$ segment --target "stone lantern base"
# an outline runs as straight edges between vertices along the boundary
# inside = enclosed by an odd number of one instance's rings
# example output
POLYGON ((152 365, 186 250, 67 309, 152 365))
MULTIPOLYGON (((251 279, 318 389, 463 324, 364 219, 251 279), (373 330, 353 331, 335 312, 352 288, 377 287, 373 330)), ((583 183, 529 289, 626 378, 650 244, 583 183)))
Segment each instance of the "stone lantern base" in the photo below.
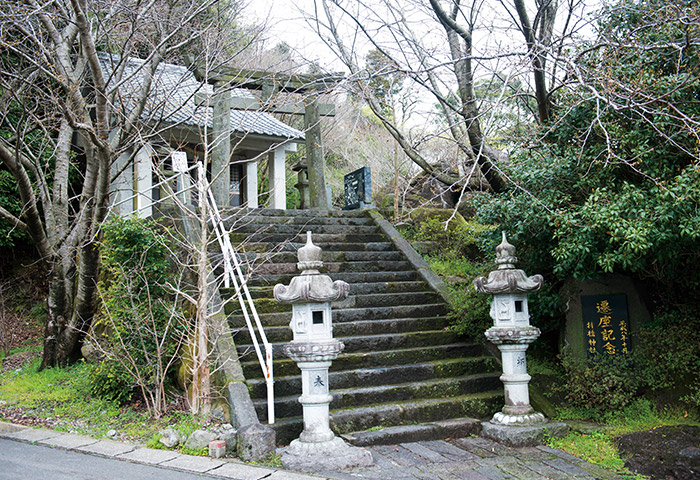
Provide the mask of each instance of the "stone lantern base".
POLYGON ((569 426, 562 422, 558 422, 546 420, 531 425, 497 424, 491 421, 483 422, 481 436, 511 447, 522 447, 540 445, 546 442, 546 438, 557 438, 565 436, 570 430, 569 426))
POLYGON ((282 465, 286 468, 306 472, 317 472, 342 469, 360 466, 369 466, 373 464, 371 452, 363 448, 349 445, 340 438, 336 437, 326 442, 304 442, 297 439, 291 442, 290 446, 276 450, 280 454, 282 465))

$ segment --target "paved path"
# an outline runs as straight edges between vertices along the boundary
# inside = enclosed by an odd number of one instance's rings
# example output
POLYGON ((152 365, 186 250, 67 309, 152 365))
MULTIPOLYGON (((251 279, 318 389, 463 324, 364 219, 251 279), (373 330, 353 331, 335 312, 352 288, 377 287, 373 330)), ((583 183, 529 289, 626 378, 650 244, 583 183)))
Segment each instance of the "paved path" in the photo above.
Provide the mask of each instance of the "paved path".
POLYGON ((111 440, 101 440, 43 429, 18 429, 12 425, 0 423, 0 480, 148 480, 152 479, 189 480, 199 479, 270 480, 351 480, 365 479, 389 480, 622 480, 622 477, 561 451, 542 446, 529 448, 509 448, 479 437, 473 437, 444 441, 428 441, 369 447, 375 461, 375 466, 332 472, 321 472, 314 476, 247 464, 234 460, 190 456, 171 451, 151 449, 111 440))
POLYGON ((509 448, 479 437, 470 437, 448 441, 429 441, 370 447, 376 464, 371 467, 351 469, 340 472, 321 472, 321 475, 343 480, 358 479, 395 480, 537 480, 622 480, 623 477, 561 451, 544 446, 524 448, 509 448))

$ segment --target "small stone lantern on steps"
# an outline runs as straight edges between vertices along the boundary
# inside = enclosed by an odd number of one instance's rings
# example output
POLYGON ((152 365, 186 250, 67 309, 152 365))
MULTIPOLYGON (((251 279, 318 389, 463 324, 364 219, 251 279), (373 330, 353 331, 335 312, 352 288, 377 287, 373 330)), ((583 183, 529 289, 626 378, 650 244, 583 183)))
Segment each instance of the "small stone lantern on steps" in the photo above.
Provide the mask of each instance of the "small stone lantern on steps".
POLYGON ((329 407, 332 397, 329 393, 328 371, 332 362, 344 348, 344 344, 333 337, 332 326, 331 302, 345 299, 349 292, 349 285, 343 281, 333 281, 326 275, 321 274, 319 270, 323 265, 321 248, 313 244, 309 230, 306 245, 298 250, 298 267, 302 275, 293 277, 289 286, 278 284, 274 287, 273 295, 278 302, 292 304, 292 315, 290 326, 293 332, 293 341, 283 346, 284 353, 297 363, 301 371, 302 394, 299 400, 302 405, 304 428, 299 438, 293 441, 289 447, 280 449, 282 463, 285 467, 305 471, 319 471, 373 464, 371 454, 368 450, 348 445, 330 430, 329 407))
POLYGON ((500 377, 504 385, 505 405, 501 412, 497 412, 490 421, 483 423, 482 435, 512 446, 523 446, 541 443, 545 427, 549 436, 556 436, 564 433, 569 429, 565 424, 547 421, 543 414, 535 411, 530 404, 528 385, 531 378, 527 373, 526 362, 526 351, 530 343, 534 342, 540 335, 540 330, 529 323, 527 294, 539 290, 543 282, 543 278, 540 274, 529 277, 521 270, 514 268, 518 260, 515 254, 515 247, 507 241, 505 232, 503 232, 502 242, 496 249, 496 262, 498 269, 489 273, 488 278, 482 277, 475 279, 474 284, 477 292, 493 295, 490 310, 490 314, 495 324, 485 332, 485 336, 500 349, 503 373, 500 377))

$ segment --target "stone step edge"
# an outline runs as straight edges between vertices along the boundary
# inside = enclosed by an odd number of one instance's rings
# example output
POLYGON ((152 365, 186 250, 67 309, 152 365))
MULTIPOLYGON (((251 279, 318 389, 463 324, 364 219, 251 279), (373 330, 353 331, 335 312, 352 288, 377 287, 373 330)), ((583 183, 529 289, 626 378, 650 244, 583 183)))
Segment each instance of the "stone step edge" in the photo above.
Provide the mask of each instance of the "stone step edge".
MULTIPOLYGON (((434 334, 453 335, 458 338, 458 334, 445 329, 441 329, 437 330, 422 330, 405 332, 357 335, 334 338, 344 343, 352 341, 360 341, 372 338, 381 337, 391 337, 418 336, 418 334, 434 334)), ((237 348, 247 351, 255 348, 252 343, 244 343, 242 344, 237 344, 237 348)), ((285 345, 291 342, 287 341, 277 341, 275 342, 269 342, 271 346, 280 348, 285 345)), ((405 348, 395 348, 395 349, 386 350, 390 352, 400 350, 405 350, 405 348)), ((424 347, 415 347, 418 348, 426 348, 424 347)), ((350 352, 353 353, 361 353, 359 352, 350 352)))
POLYGON ((460 438, 480 434, 482 427, 481 421, 477 419, 466 417, 457 418, 412 425, 401 425, 349 433, 340 435, 345 441, 355 446, 392 445, 403 443, 451 438, 460 438))
MULTIPOLYGON (((360 393, 369 393, 374 390, 379 391, 383 390, 388 391, 409 385, 435 386, 454 382, 474 380, 476 381, 489 378, 498 378, 501 372, 492 372, 490 373, 481 373, 451 377, 438 377, 426 380, 395 383, 387 383, 380 385, 335 389, 331 388, 331 396, 335 393, 343 395, 350 395, 360 393)), ((299 393, 283 396, 275 396, 275 403, 294 402, 298 401, 299 397, 299 393)), ((262 405, 267 403, 267 398, 253 400, 254 405, 262 405)), ((377 402, 379 403, 362 405, 360 406, 367 407, 387 403, 385 402, 377 402)), ((421 399, 424 400, 433 399, 439 397, 426 397, 424 398, 416 398, 415 400, 421 399)), ((448 396, 438 398, 444 399, 453 398, 448 396)), ((456 396, 464 396, 463 392, 462 395, 453 395, 456 396)), ((398 402, 405 402, 405 400, 401 400, 398 402)))
MULTIPOLYGON (((487 390, 476 393, 470 393, 459 396, 451 397, 413 400, 406 400, 395 402, 386 402, 363 406, 335 409, 330 409, 331 425, 333 429, 333 417, 354 414, 364 415, 369 411, 376 411, 393 407, 399 407, 404 409, 408 406, 414 406, 419 404, 433 406, 448 403, 458 402, 462 400, 483 400, 493 398, 503 398, 503 389, 496 390, 487 390)), ((274 428, 283 428, 291 424, 300 423, 303 421, 302 415, 301 416, 285 417, 276 418, 274 424, 270 425, 274 428)))
MULTIPOLYGON (((412 364, 404 364, 385 367, 379 367, 375 368, 369 367, 358 368, 346 370, 330 371, 330 375, 337 374, 351 374, 352 372, 387 369, 398 369, 405 368, 407 365, 419 367, 425 365, 452 363, 458 363, 468 361, 485 361, 492 358, 490 355, 479 355, 481 356, 459 357, 443 359, 439 361, 431 361, 412 364)), ((287 381, 292 381, 300 378, 300 373, 295 375, 275 376, 274 380, 282 382, 287 381)), ((267 381, 263 378, 251 378, 246 380, 246 384, 259 384, 264 385, 267 381)), ((444 378, 449 379, 460 378, 460 376, 448 377, 434 377, 437 378, 444 378)), ((494 370, 493 375, 500 375, 501 372, 494 370)), ((260 364, 256 361, 248 363, 252 364, 260 364)), ((481 372, 484 374, 489 372, 481 372)))
MULTIPOLYGON (((410 348, 402 348, 376 351, 371 353, 379 355, 393 353, 399 351, 407 351, 411 352, 424 350, 427 347, 412 347, 410 348)), ((433 347, 443 347, 447 348, 468 347, 472 348, 479 345, 477 342, 462 342, 460 343, 452 343, 444 345, 438 345, 433 347)), ((259 365, 258 359, 254 360, 241 360, 241 365, 259 365)), ((287 357, 279 357, 274 361, 285 362, 293 362, 293 360, 287 357)), ((342 353, 342 355, 346 355, 361 356, 367 354, 363 352, 352 352, 350 353, 342 353)), ((488 356, 483 354, 476 357, 488 356)), ((453 359, 458 357, 449 357, 453 359)), ((467 359, 471 357, 463 357, 467 359)), ((339 371, 346 371, 344 370, 336 370, 339 371)))

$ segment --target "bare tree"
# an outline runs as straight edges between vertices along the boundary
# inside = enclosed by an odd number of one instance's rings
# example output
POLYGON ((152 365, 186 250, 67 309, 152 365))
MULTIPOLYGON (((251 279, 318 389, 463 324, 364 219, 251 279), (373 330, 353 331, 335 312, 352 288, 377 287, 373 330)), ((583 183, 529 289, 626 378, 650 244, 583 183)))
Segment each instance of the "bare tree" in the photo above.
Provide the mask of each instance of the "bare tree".
POLYGON ((79 358, 81 340, 91 321, 96 303, 96 282, 99 261, 97 247, 101 225, 107 214, 111 166, 120 155, 134 151, 133 145, 156 133, 143 116, 158 110, 148 103, 154 74, 163 59, 176 58, 222 23, 215 6, 234 3, 212 0, 167 2, 156 0, 137 2, 123 0, 111 2, 92 0, 1 0, 0 6, 0 61, 3 65, 0 87, 0 164, 16 179, 23 207, 22 215, 16 216, 0 207, 0 218, 29 234, 42 259, 51 270, 42 368, 67 364, 79 358), (139 87, 127 94, 119 87, 136 77, 139 87), (143 59, 138 68, 127 68, 129 56, 143 59), (108 51, 112 67, 107 69, 103 60, 108 51))
MULTIPOLYGON (((449 185, 466 183, 477 179, 455 172, 439 172, 421 150, 421 144, 426 138, 413 136, 389 117, 371 86, 375 76, 383 73, 364 69, 358 60, 370 49, 378 52, 397 67, 384 75, 403 74, 436 103, 444 120, 444 130, 435 130, 431 135, 449 139, 457 146, 466 165, 477 164, 493 190, 503 189, 505 180, 499 171, 499 165, 507 160, 507 154, 489 142, 493 127, 494 111, 478 96, 475 86, 478 81, 496 77, 502 87, 499 96, 501 100, 531 95, 530 91, 509 92, 510 78, 532 72, 539 122, 547 122, 551 116, 551 91, 559 85, 556 72, 559 56, 565 48, 572 32, 579 28, 576 13, 582 6, 576 1, 568 2, 563 22, 556 28, 558 0, 543 0, 530 7, 520 0, 488 5, 484 2, 454 0, 448 1, 432 0, 426 2, 384 0, 380 2, 316 0, 314 12, 309 14, 310 22, 320 36, 350 71, 352 84, 412 161, 438 179, 449 185), (521 31, 525 41, 513 46, 508 33, 521 31), (524 70, 523 62, 530 63, 524 70), (496 9, 501 16, 493 15, 496 9), (502 10, 492 8, 501 5, 502 10)), ((529 82, 524 81, 517 84, 527 86, 529 82)), ((463 172, 474 172, 467 166, 463 172)))

